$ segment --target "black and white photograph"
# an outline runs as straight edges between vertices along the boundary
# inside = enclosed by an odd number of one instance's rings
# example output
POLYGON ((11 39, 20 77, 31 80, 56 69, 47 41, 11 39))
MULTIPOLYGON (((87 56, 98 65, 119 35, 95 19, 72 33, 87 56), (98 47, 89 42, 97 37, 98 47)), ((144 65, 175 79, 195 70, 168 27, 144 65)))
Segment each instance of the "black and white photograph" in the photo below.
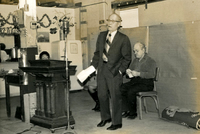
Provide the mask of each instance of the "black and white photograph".
POLYGON ((49 42, 49 33, 47 32, 38 32, 37 35, 37 42, 40 43, 45 42, 49 42))
POLYGON ((0 0, 0 134, 200 134, 200 44, 200 0, 0 0))

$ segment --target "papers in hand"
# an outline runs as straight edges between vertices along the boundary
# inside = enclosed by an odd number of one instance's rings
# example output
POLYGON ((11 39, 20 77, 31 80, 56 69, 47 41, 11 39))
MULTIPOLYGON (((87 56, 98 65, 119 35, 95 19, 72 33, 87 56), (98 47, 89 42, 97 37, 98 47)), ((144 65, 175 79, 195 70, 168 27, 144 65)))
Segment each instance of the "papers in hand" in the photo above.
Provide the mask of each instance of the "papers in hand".
POLYGON ((129 78, 132 78, 133 76, 134 75, 130 72, 131 73, 128 73, 129 78))
POLYGON ((131 70, 129 69, 127 69, 126 72, 129 77, 130 78, 134 77, 131 70))
POLYGON ((96 68, 95 70, 94 66, 90 66, 84 70, 81 71, 77 76, 78 80, 83 83, 94 71, 95 73, 96 68))

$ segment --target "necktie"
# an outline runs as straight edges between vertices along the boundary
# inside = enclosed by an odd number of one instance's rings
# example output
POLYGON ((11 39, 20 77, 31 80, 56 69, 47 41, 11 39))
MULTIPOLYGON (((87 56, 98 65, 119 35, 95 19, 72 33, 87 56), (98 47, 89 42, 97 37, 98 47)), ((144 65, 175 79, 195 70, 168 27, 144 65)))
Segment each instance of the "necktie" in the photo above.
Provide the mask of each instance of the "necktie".
POLYGON ((103 52, 103 60, 106 62, 108 62, 108 58, 107 57, 108 53, 111 43, 111 34, 109 34, 106 40, 105 46, 103 52))

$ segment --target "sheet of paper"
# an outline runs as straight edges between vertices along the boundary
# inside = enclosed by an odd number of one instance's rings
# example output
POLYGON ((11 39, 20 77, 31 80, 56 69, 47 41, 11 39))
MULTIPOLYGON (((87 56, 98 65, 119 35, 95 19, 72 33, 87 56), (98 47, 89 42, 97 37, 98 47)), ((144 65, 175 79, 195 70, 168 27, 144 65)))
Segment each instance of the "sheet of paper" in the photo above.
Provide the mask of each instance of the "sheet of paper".
POLYGON ((90 75, 91 74, 97 70, 92 66, 89 66, 89 67, 85 69, 86 73, 90 75))
POLYGON ((129 77, 130 78, 134 77, 133 76, 132 72, 129 68, 128 70, 127 68, 126 73, 129 77))
POLYGON ((130 73, 127 73, 129 77, 130 78, 134 77, 133 76, 131 72, 128 72, 130 73))
POLYGON ((81 71, 77 76, 78 80, 83 83, 93 72, 95 72, 96 69, 92 66, 90 66, 84 70, 81 71))

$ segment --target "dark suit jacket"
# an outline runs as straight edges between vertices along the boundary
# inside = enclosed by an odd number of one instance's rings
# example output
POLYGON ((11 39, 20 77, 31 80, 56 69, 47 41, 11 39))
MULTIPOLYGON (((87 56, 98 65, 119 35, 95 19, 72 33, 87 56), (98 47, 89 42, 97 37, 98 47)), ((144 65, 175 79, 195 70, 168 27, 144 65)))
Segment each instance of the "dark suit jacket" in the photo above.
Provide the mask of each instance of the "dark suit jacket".
MULTIPOLYGON (((131 61, 131 44, 129 38, 124 34, 118 31, 117 32, 113 40, 109 50, 108 53, 108 61, 107 65, 113 76, 116 76, 119 72, 119 70, 124 74, 129 65, 131 61)), ((103 65, 103 61, 102 57, 103 53, 103 50, 105 46, 106 41, 106 37, 108 33, 108 31, 104 31, 99 34, 96 45, 96 50, 94 53, 94 54, 91 65, 93 65, 97 70, 98 68, 98 74, 101 73, 101 66, 103 65)))

